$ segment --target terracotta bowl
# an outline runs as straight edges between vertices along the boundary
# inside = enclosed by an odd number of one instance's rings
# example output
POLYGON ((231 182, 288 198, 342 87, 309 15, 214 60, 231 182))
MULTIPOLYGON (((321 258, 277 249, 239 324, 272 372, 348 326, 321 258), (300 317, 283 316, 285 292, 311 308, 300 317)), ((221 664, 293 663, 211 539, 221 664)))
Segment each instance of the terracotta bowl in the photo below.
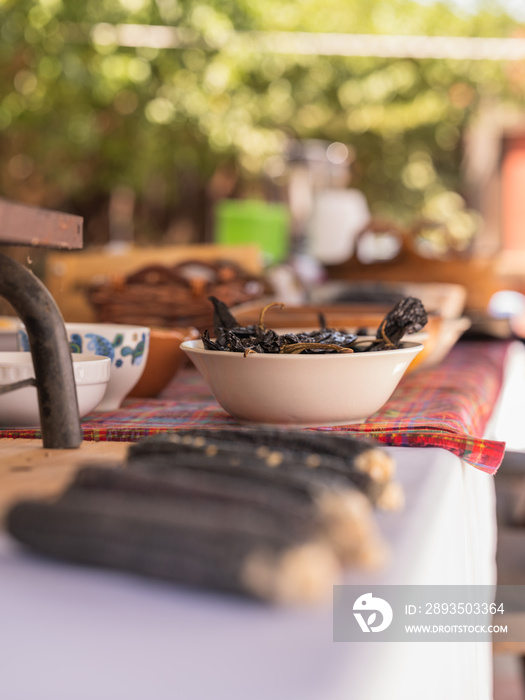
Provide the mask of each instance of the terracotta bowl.
POLYGON ((442 330, 443 320, 440 316, 434 315, 429 315, 427 324, 421 332, 405 336, 405 339, 420 343, 424 346, 422 352, 413 359, 407 371, 411 372, 418 368, 427 366, 428 360, 436 350, 439 344, 439 340, 442 330))
POLYGON ((458 318, 443 318, 434 333, 429 335, 428 342, 418 336, 423 334, 413 334, 412 339, 416 342, 421 342, 424 346, 423 352, 415 358, 408 370, 409 371, 420 366, 424 368, 430 368, 439 364, 448 354, 464 332, 469 329, 472 324, 471 320, 467 317, 462 317, 458 318), (421 362, 417 363, 420 357, 422 357, 421 362))
POLYGON ((151 398, 156 396, 165 388, 175 375, 186 358, 185 353, 179 348, 182 342, 199 338, 199 333, 194 327, 160 328, 151 327, 150 332, 150 343, 148 359, 143 373, 137 384, 128 395, 129 398, 151 398))

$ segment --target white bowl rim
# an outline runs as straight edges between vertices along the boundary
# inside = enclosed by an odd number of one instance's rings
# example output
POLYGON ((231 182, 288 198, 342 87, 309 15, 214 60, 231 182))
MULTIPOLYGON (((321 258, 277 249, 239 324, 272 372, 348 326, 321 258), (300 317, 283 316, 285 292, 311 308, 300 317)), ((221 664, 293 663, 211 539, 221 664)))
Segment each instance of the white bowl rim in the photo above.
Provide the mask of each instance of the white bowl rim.
MULTIPOLYGON (((403 344, 408 343, 414 343, 422 345, 424 349, 430 339, 430 335, 429 331, 422 330, 403 336, 402 341, 403 344), (407 339, 410 338, 410 340, 407 339)), ((375 335, 372 337, 376 337, 375 335)))
POLYGON ((66 322, 65 324, 66 331, 70 332, 77 328, 79 332, 94 332, 96 328, 101 331, 114 332, 137 332, 135 333, 144 332, 150 333, 150 327, 146 326, 107 323, 87 322, 66 322))
MULTIPOLYGON (((32 364, 31 352, 25 351, 0 351, 0 366, 14 364, 12 365, 28 364, 32 364)), ((85 361, 89 362, 110 359, 103 356, 97 355, 90 353, 70 353, 73 361, 78 362, 85 361)))
MULTIPOLYGON (((69 332, 75 328, 82 332, 90 331, 96 328, 109 331, 114 330, 114 332, 145 332, 149 333, 151 329, 149 326, 145 326, 122 324, 103 323, 91 322, 65 322, 64 325, 65 329, 69 332)), ((25 331, 25 325, 20 321, 16 329, 18 331, 25 331)))
MULTIPOLYGON (((73 371, 74 369, 75 382, 76 386, 103 383, 108 383, 110 377, 111 361, 109 357, 83 353, 71 353, 71 357, 74 364, 73 371)), ((2 351, 0 354, 0 370, 13 370, 18 377, 11 381, 16 381, 35 376, 31 352, 13 351, 2 351)))
MULTIPOLYGON (((264 359, 274 361, 280 358, 284 358, 288 361, 292 359, 306 361, 320 361, 333 360, 340 361, 347 357, 358 358, 389 355, 393 357, 397 355, 413 354, 415 350, 420 351, 424 348, 423 344, 409 341, 402 341, 402 347, 393 349, 373 352, 350 353, 300 354, 270 353, 251 353, 245 357, 264 359)), ((180 348, 189 353, 194 353, 199 355, 232 357, 237 356, 244 359, 245 355, 241 352, 222 351, 210 350, 203 347, 201 338, 196 340, 191 340, 181 343, 180 348)))

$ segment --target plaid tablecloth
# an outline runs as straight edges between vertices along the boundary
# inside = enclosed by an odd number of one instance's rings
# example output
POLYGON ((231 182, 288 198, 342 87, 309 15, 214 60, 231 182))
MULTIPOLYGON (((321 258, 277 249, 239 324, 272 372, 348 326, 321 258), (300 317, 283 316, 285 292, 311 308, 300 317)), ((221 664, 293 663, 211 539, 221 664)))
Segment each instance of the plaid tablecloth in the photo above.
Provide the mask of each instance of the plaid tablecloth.
MULTIPOLYGON (((439 447, 449 450, 474 466, 490 474, 495 474, 502 460, 506 443, 483 439, 484 430, 498 397, 502 384, 505 360, 509 345, 501 342, 471 343, 462 342, 457 345, 445 360, 438 367, 428 370, 420 370, 404 377, 388 403, 364 424, 316 429, 365 435, 385 444, 398 446, 439 447)), ((84 440, 107 441, 137 441, 153 434, 181 429, 204 427, 208 429, 241 428, 240 424, 223 410, 212 397, 206 385, 194 369, 183 370, 159 398, 144 400, 127 400, 117 412, 93 412, 82 420, 84 440)), ((40 431, 35 429, 12 428, 0 430, 0 438, 40 438, 40 431)))

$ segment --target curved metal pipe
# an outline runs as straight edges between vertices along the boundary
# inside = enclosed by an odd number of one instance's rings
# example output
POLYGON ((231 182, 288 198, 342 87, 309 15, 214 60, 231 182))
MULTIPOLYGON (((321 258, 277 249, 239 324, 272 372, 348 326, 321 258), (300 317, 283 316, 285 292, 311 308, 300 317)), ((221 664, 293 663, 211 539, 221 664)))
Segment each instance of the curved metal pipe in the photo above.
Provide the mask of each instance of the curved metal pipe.
POLYGON ((82 437, 71 355, 63 320, 57 305, 48 290, 33 273, 7 256, 0 253, 0 295, 6 298, 25 325, 29 340, 35 372, 40 414, 42 436, 44 447, 61 449, 76 448, 82 443, 82 437))

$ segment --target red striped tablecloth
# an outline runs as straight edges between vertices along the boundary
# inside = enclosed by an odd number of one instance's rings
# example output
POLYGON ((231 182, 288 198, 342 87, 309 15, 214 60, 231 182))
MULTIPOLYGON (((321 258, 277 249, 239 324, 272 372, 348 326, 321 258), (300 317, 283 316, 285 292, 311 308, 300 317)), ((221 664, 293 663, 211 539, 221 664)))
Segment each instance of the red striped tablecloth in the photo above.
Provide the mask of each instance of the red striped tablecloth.
MULTIPOLYGON (((490 474, 495 474, 503 458, 505 442, 483 439, 485 427, 496 403, 502 385, 505 360, 509 345, 503 342, 461 342, 437 368, 420 370, 405 376, 387 404, 364 424, 316 429, 364 435, 387 445, 425 447, 439 447, 449 450, 474 466, 490 474)), ((183 429, 204 427, 208 429, 241 428, 240 424, 219 406, 196 371, 189 369, 181 372, 158 399, 128 399, 117 412, 93 412, 82 420, 84 440, 107 441, 136 441, 154 434, 183 429)), ((39 438, 41 432, 36 429, 11 428, 0 430, 0 438, 39 438)))

